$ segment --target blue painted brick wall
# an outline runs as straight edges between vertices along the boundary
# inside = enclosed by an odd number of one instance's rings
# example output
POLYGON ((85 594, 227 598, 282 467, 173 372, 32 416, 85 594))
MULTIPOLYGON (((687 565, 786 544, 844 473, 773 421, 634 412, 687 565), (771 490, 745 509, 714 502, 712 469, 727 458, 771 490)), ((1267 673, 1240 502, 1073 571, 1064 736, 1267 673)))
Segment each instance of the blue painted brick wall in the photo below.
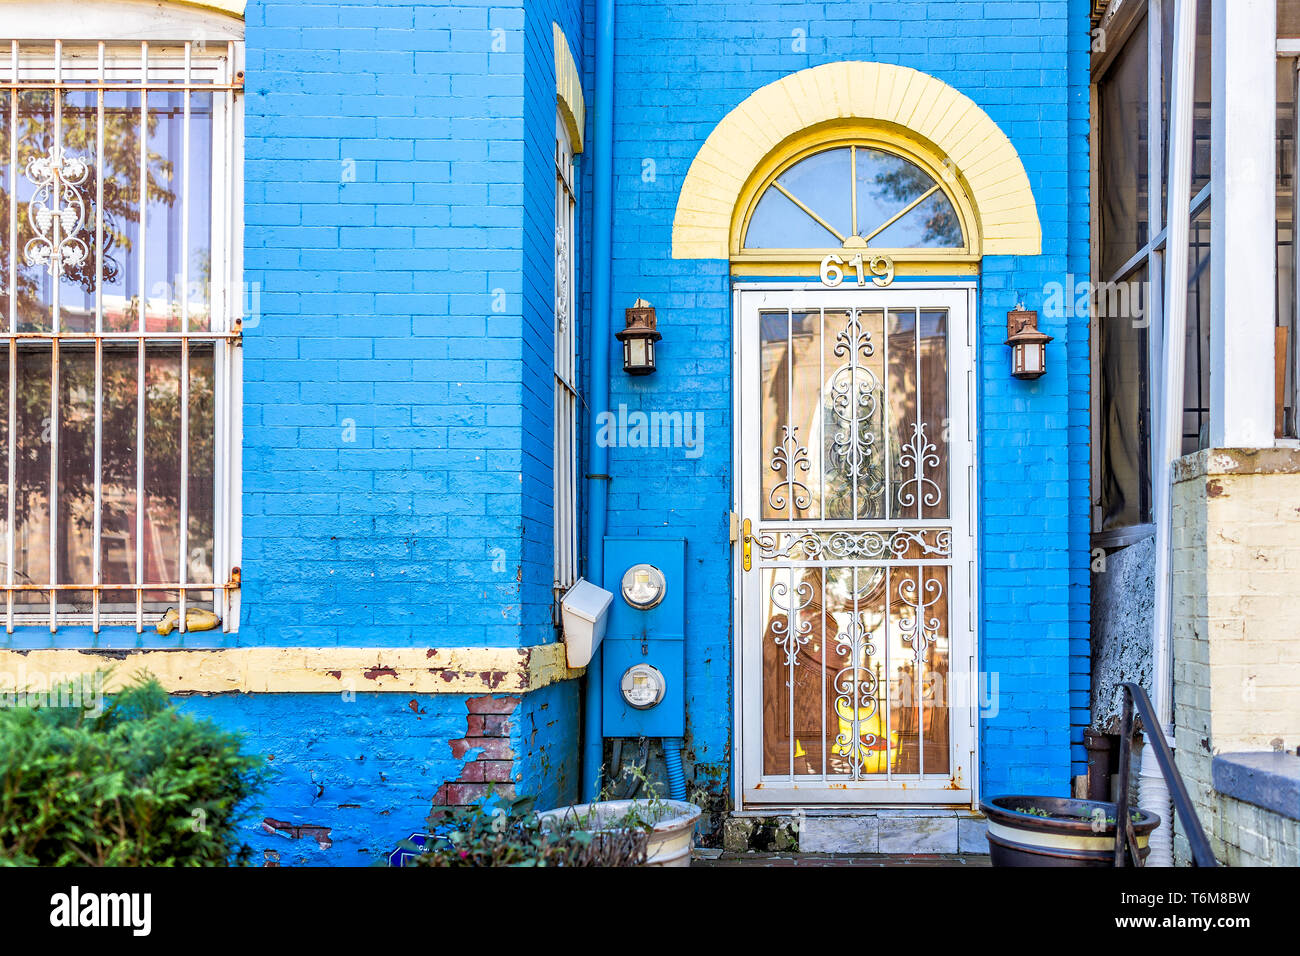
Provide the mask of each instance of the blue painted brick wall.
POLYGON ((381 859, 412 833, 423 832, 434 804, 447 802, 447 786, 460 787, 449 802, 477 797, 487 788, 483 773, 472 772, 479 761, 506 768, 508 780, 492 784, 498 792, 535 795, 539 809, 565 805, 577 799, 578 747, 573 731, 578 715, 577 682, 564 682, 521 696, 405 695, 388 693, 191 696, 177 699, 184 711, 245 735, 245 749, 267 757, 267 786, 249 802, 240 840, 253 848, 252 864, 365 866, 381 859))
POLYGON ((524 354, 536 345, 537 310, 524 302, 525 18, 521 3, 301 3, 255 0, 247 8, 245 279, 261 286, 261 315, 250 322, 244 345, 244 583, 240 643, 346 645, 508 645, 550 639, 550 629, 537 627, 536 555, 524 555, 530 508, 538 449, 520 422, 536 377, 524 354))
POLYGON ((614 449, 611 455, 610 534, 672 532, 688 539, 687 664, 689 751, 697 783, 724 794, 731 763, 731 604, 727 512, 732 501, 731 446, 730 284, 726 262, 671 260, 671 224, 679 190, 692 158, 717 122, 754 90, 797 70, 839 60, 858 59, 906 65, 936 76, 970 96, 1008 134, 1023 160, 1039 205, 1044 235, 1042 256, 986 259, 981 283, 982 667, 999 675, 998 712, 982 724, 982 785, 986 793, 1016 789, 1065 794, 1072 769, 1071 746, 1085 724, 1087 667, 1088 371, 1087 319, 1044 323, 1052 336, 1049 375, 1035 385, 1015 382, 1008 373, 1004 314, 1020 301, 1035 309, 1048 282, 1087 271, 1087 3, 1083 0, 1047 2, 958 2, 943 0, 677 3, 662 0, 621 0, 618 6, 616 70, 614 305, 618 311, 640 295, 655 303, 663 335, 659 373, 645 382, 613 376, 611 406, 705 413, 705 454, 692 462, 681 449, 614 449), (806 31, 806 51, 793 52, 794 30, 806 31), (654 180, 643 180, 646 159, 654 161, 654 180))

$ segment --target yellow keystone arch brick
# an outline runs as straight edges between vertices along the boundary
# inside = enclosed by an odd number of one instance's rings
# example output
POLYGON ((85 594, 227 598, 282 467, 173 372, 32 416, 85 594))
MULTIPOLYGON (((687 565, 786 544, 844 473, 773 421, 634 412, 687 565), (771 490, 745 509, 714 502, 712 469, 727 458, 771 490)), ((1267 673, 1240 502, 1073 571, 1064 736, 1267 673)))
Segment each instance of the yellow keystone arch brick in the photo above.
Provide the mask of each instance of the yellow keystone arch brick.
POLYGON ((732 217, 748 177, 780 144, 801 131, 835 120, 854 120, 904 132, 927 144, 955 167, 977 216, 982 254, 1038 254, 1041 250, 1041 229, 1029 181, 1019 157, 1006 135, 972 100, 936 78, 905 67, 865 62, 838 62, 800 71, 756 91, 722 120, 700 149, 681 188, 673 228, 673 258, 729 258, 732 217))

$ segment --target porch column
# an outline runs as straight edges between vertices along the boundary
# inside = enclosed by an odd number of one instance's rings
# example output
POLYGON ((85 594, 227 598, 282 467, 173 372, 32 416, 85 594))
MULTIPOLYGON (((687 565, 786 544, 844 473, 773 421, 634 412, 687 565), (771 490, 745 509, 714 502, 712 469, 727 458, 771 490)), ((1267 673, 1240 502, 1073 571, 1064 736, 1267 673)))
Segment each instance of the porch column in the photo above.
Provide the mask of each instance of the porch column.
POLYGON ((1212 0, 1212 151, 1210 448, 1271 447, 1274 443, 1274 337, 1276 301, 1275 185, 1276 145, 1276 0, 1212 0))

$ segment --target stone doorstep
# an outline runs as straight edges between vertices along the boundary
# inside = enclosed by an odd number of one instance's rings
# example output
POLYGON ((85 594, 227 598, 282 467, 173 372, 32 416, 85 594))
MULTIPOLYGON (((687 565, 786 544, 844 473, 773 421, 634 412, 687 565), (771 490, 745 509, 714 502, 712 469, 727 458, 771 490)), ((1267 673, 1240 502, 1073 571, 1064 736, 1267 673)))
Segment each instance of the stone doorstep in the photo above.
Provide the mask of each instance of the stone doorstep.
POLYGON ((917 808, 895 809, 851 809, 818 808, 801 811, 740 811, 729 814, 723 825, 723 849, 729 852, 762 851, 845 854, 987 854, 986 821, 982 814, 963 809, 917 808))

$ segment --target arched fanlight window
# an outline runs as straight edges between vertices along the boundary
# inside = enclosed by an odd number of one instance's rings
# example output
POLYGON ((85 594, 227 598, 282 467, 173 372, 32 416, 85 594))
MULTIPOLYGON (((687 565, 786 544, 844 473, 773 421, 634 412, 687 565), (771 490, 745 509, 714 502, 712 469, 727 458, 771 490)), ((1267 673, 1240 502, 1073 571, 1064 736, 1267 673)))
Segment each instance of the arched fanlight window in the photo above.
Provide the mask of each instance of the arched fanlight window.
POLYGON ((741 244, 742 251, 849 248, 880 250, 965 250, 966 244, 962 222, 951 198, 933 175, 914 162, 895 153, 867 145, 851 144, 831 147, 799 158, 777 173, 760 194, 752 210, 741 244))

